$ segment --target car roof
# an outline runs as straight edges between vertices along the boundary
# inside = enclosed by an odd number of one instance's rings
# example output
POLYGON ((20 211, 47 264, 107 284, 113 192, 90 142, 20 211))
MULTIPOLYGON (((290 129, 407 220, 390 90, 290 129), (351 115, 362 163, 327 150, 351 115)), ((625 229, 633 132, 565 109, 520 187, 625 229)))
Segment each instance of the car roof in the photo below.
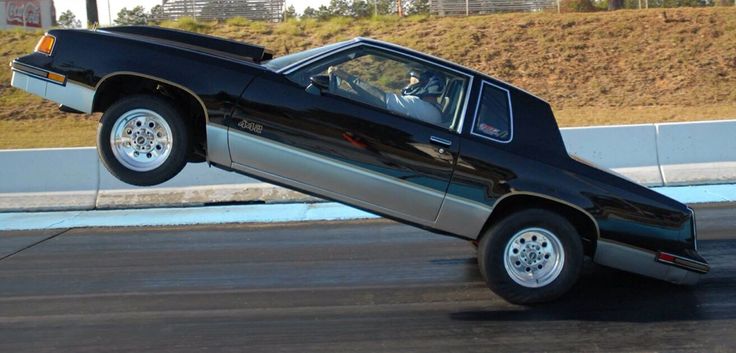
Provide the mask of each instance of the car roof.
MULTIPOLYGON (((363 43, 372 45, 395 51, 401 52, 427 60, 434 61, 438 63, 452 68, 478 78, 482 81, 484 80, 496 84, 500 84, 508 88, 519 91, 549 104, 547 101, 525 90, 514 85, 476 70, 448 60, 393 43, 366 37, 357 37, 341 42, 333 43, 336 44, 340 43, 344 44, 330 50, 329 53, 341 50, 348 46, 351 46, 357 43, 363 43)), ((301 67, 304 63, 312 61, 317 57, 321 57, 330 54, 326 53, 319 53, 282 68, 276 72, 284 73, 290 71, 297 67, 301 67)))
POLYGON ((352 40, 347 41, 344 43, 349 43, 362 42, 381 46, 396 50, 404 51, 410 54, 422 56, 440 62, 445 65, 451 65, 455 67, 477 76, 482 80, 490 81, 494 83, 500 83, 508 87, 525 93, 548 104, 550 104, 545 99, 541 98, 534 94, 507 82, 476 70, 448 60, 396 44, 366 37, 357 37, 352 40))

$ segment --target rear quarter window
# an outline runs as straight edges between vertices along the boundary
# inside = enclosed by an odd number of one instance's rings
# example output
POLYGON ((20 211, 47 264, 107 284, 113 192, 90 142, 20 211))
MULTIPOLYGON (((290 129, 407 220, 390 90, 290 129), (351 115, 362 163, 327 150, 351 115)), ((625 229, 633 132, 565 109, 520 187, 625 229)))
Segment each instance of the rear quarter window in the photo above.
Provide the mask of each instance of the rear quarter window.
POLYGON ((513 136, 513 117, 509 91, 505 89, 487 82, 482 82, 480 96, 471 132, 472 134, 502 143, 510 142, 513 136))

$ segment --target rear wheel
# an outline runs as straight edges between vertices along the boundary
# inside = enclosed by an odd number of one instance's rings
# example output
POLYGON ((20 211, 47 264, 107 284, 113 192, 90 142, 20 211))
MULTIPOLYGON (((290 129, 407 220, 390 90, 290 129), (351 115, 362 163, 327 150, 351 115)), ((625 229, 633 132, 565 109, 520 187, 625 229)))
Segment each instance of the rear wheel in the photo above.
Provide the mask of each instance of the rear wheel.
POLYGON ((511 214, 490 228, 483 236, 478 249, 480 270, 490 289, 510 302, 518 304, 531 304, 554 300, 564 294, 576 283, 581 270, 584 256, 581 239, 574 227, 563 217, 550 211, 539 209, 532 209, 511 214))
POLYGON ((177 110, 166 100, 152 96, 140 95, 124 98, 115 103, 104 113, 99 126, 97 139, 98 153, 102 162, 109 171, 120 180, 133 185, 146 186, 163 183, 178 174, 185 165, 190 146, 188 129, 177 110))

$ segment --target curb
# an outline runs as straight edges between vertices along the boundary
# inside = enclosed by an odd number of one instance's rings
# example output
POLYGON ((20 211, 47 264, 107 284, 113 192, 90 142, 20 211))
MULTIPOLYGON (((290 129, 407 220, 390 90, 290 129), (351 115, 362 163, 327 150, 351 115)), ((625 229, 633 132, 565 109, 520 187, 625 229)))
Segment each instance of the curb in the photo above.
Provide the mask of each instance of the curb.
MULTIPOLYGON (((164 208, 149 208, 106 210, 44 212, 22 212, 0 213, 0 231, 55 229, 93 227, 180 226, 210 224, 267 223, 358 220, 382 218, 376 215, 334 202, 318 203, 256 204, 242 205, 164 208)), ((660 187, 652 189, 682 202, 701 207, 717 207, 736 202, 736 184, 691 186, 677 187, 660 187)))
POLYGON ((79 228, 84 227, 132 227, 155 226, 181 226, 203 224, 256 223, 272 223, 322 221, 336 221, 381 218, 375 215, 336 203, 299 203, 295 204, 271 204, 169 208, 159 208, 116 210, 72 211, 50 212, 0 213, 0 231, 79 228))

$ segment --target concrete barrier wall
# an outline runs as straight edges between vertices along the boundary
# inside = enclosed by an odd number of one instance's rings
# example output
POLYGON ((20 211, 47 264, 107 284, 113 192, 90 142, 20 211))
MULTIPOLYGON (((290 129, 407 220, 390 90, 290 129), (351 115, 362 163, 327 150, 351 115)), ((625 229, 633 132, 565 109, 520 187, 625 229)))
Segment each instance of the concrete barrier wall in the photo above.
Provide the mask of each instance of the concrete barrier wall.
POLYGON ((704 123, 685 123, 661 124, 657 125, 657 143, 659 151, 659 161, 666 185, 682 185, 712 183, 721 183, 736 180, 736 120, 730 121, 719 121, 704 123))
POLYGON ((137 187, 121 182, 108 172, 100 162, 95 147, 80 148, 13 150, 0 150, 0 165, 6 167, 0 169, 0 211, 79 210, 122 208, 137 208, 187 205, 191 206, 231 202, 260 202, 313 201, 312 197, 290 190, 268 184, 237 174, 210 167, 205 163, 188 164, 180 174, 165 183, 152 187, 137 187))
POLYGON ((656 140, 656 126, 648 124, 646 125, 637 125, 598 127, 568 128, 561 130, 568 152, 572 155, 576 155, 599 165, 613 170, 647 186, 661 186, 664 182, 658 161, 658 150, 656 140))
MULTIPOLYGON (((317 200, 300 193, 254 180, 241 175, 208 167, 206 163, 190 164, 175 178, 159 186, 140 188, 122 183, 109 173, 99 161, 95 148, 70 148, 64 149, 6 150, 0 152, 0 211, 94 209, 196 205, 229 202, 296 202, 317 200)), ((615 171, 647 186, 660 186, 733 182, 736 178, 736 121, 701 122, 572 128, 561 129, 568 152, 615 171)))

